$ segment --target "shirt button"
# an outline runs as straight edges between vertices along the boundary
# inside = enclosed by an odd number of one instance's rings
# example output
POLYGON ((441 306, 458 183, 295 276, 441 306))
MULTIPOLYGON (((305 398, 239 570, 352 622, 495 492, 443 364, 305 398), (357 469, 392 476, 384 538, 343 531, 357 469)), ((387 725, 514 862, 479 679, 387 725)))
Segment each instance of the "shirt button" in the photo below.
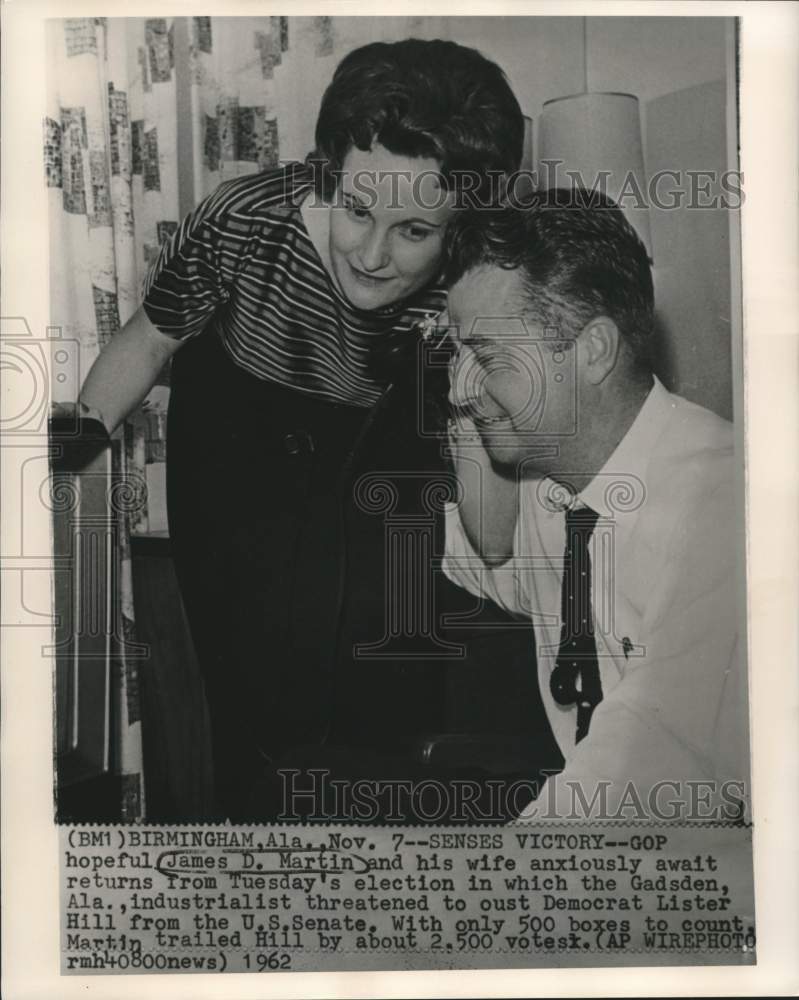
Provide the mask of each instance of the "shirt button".
POLYGON ((300 450, 300 444, 296 435, 292 433, 287 433, 284 438, 284 445, 288 454, 298 454, 300 450))

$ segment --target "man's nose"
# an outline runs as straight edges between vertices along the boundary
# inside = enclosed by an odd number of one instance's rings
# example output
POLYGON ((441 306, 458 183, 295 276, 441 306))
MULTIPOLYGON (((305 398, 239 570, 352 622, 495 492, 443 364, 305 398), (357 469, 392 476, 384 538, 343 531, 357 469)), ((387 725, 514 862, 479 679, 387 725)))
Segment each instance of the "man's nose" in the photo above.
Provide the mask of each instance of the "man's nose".
POLYGON ((381 231, 377 226, 373 226, 360 245, 358 252, 358 256, 361 266, 364 271, 370 272, 379 270, 387 265, 389 260, 387 234, 381 231))

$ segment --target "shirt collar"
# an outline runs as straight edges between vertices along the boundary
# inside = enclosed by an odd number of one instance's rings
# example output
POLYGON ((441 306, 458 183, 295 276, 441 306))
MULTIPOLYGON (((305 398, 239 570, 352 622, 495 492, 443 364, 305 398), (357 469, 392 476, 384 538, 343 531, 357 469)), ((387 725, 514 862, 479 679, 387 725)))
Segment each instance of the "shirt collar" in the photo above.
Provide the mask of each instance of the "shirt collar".
POLYGON ((675 405, 674 398, 654 375, 653 385, 638 414, 623 438, 600 471, 579 495, 579 500, 602 516, 613 517, 619 512, 632 513, 640 507, 645 495, 646 472, 655 443, 663 431, 675 405))

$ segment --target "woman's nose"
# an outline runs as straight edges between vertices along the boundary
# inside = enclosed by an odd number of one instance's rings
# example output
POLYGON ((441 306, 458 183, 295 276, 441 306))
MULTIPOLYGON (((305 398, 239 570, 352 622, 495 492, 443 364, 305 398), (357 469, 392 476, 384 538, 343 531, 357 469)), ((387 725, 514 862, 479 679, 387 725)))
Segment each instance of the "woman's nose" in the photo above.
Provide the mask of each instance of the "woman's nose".
POLYGON ((381 232, 376 225, 364 237, 357 253, 362 269, 367 272, 376 271, 386 266, 389 260, 388 246, 386 234, 381 232))

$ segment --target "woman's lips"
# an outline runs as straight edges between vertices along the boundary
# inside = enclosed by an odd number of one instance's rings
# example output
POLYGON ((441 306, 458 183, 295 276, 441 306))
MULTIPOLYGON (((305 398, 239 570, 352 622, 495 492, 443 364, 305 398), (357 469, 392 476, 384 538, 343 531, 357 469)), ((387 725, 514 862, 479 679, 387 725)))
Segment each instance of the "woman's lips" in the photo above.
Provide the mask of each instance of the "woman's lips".
POLYGON ((381 285, 393 279, 389 277, 382 277, 369 274, 358 269, 351 264, 349 264, 351 272, 356 281, 368 287, 376 287, 381 285))

